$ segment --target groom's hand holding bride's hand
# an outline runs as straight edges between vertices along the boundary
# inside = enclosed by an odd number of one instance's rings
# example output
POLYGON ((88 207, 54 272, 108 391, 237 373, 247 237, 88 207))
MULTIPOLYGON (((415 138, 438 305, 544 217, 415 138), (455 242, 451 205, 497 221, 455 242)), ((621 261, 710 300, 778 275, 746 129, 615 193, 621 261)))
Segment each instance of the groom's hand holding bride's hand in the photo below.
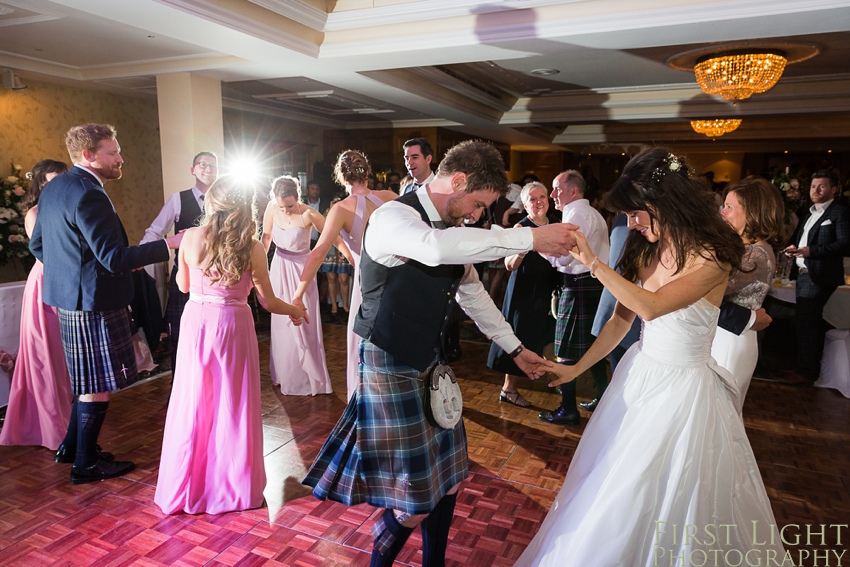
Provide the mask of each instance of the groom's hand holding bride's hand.
POLYGON ((535 380, 550 371, 554 365, 551 361, 541 357, 532 351, 525 349, 513 359, 517 365, 530 379, 535 380))
POLYGON ((567 223, 550 223, 546 225, 532 229, 533 239, 533 250, 543 255, 558 257, 567 255, 575 245, 575 240, 574 233, 579 227, 575 225, 567 223))
POLYGON ((575 258, 587 266, 591 264, 595 258, 595 256, 584 234, 578 231, 574 232, 575 246, 570 250, 570 254, 575 258))
POLYGON ((555 387, 565 383, 571 382, 577 378, 578 372, 576 372, 576 366, 572 365, 572 366, 558 364, 553 368, 548 370, 559 377, 556 380, 550 381, 548 385, 550 387, 555 387))

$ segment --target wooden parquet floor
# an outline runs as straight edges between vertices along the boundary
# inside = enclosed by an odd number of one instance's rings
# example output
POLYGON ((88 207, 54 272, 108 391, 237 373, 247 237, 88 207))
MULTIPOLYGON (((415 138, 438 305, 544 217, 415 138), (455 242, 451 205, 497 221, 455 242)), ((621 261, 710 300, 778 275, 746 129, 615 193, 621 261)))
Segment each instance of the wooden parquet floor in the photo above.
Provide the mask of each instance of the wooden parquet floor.
MULTIPOLYGON (((345 327, 325 324, 327 356, 335 394, 312 397, 280 396, 268 380, 268 342, 260 343, 264 372, 262 394, 267 484, 265 509, 219 515, 163 515, 153 501, 171 374, 155 378, 113 396, 100 442, 104 449, 136 462, 138 468, 123 478, 74 487, 68 482, 69 466, 53 463, 51 451, 32 447, 0 447, 0 566, 117 566, 243 566, 266 565, 307 566, 368 565, 371 542, 369 530, 378 512, 367 504, 351 508, 317 500, 299 483, 345 406, 345 327)), ((453 365, 462 381, 471 470, 470 478, 462 485, 450 537, 448 565, 511 566, 537 530, 560 487, 587 419, 578 427, 553 426, 537 420, 539 410, 556 408, 558 397, 541 382, 523 384, 522 392, 535 406, 527 410, 498 402, 501 376, 485 367, 487 345, 464 341, 462 361, 453 365)), ((850 548, 850 528, 844 527, 839 544, 833 524, 850 524, 850 401, 833 391, 753 381, 743 417, 779 525, 799 524, 785 531, 790 540, 801 533, 800 545, 789 547, 797 565, 839 565, 833 553, 850 548), (826 538, 806 537, 806 525, 826 525, 826 538)), ((416 531, 400 556, 398 564, 421 565, 420 536, 416 531)), ((593 394, 589 378, 579 381, 579 398, 586 400, 593 394)), ((843 565, 850 565, 850 553, 846 553, 843 565)))

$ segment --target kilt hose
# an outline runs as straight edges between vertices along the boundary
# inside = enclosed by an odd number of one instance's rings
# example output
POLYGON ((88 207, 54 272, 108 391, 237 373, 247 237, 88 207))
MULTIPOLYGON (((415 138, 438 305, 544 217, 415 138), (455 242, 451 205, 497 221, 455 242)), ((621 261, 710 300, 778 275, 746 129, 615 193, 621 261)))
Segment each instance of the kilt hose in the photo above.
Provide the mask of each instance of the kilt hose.
POLYGON ((467 440, 463 420, 450 431, 434 426, 426 418, 424 410, 425 396, 425 380, 431 369, 421 372, 403 364, 367 340, 362 339, 360 345, 359 386, 307 474, 303 484, 313 487, 316 498, 334 500, 350 506, 365 502, 375 506, 412 514, 429 514, 449 490, 468 476, 467 440))
POLYGON ((135 354, 131 333, 131 321, 128 308, 111 311, 95 312, 58 309, 62 342, 71 382, 73 396, 119 390, 136 382, 138 378, 135 354))
POLYGON ((587 272, 579 275, 561 274, 560 295, 558 305, 555 336, 555 354, 561 362, 575 364, 587 351, 595 339, 591 332, 592 326, 604 286, 587 272))

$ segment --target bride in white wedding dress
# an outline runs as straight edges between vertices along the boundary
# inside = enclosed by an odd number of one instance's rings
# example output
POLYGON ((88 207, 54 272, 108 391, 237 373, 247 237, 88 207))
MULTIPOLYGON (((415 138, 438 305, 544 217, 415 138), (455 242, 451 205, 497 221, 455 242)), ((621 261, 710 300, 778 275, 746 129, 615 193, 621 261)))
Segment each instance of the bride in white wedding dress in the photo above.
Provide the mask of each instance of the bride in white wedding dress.
POLYGON ((627 212, 631 233, 620 266, 623 276, 598 260, 579 233, 575 254, 618 300, 616 311, 586 355, 574 366, 557 366, 551 370, 559 376, 552 386, 573 380, 617 345, 637 314, 644 320, 641 339, 623 358, 582 437, 562 487, 538 533, 515 565, 519 566, 595 567, 723 565, 732 564, 788 565, 756 461, 730 394, 731 376, 712 361, 710 353, 721 303, 731 269, 739 269, 744 251, 741 239, 718 215, 711 195, 689 180, 684 161, 661 149, 651 149, 633 158, 605 199, 609 208, 627 212))

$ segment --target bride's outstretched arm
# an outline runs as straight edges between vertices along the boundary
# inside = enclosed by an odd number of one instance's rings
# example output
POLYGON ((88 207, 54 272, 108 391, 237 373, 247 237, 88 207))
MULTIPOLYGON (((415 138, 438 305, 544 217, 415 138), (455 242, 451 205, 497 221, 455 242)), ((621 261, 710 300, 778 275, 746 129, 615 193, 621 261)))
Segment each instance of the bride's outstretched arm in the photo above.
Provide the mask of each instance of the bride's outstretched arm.
POLYGON ((688 306, 702 298, 714 294, 719 304, 728 281, 729 274, 714 262, 700 257, 695 260, 695 267, 689 268, 689 272, 673 280, 654 291, 648 291, 627 280, 605 263, 598 260, 590 248, 583 234, 576 232, 576 247, 570 253, 590 268, 591 272, 612 294, 620 302, 644 320, 648 321, 688 306))
POLYGON ((636 314, 618 302, 611 317, 604 326, 599 335, 585 354, 576 364, 571 366, 557 365, 546 370, 557 375, 558 379, 551 381, 548 386, 553 387, 573 380, 579 375, 590 368, 619 345, 630 329, 636 314))

